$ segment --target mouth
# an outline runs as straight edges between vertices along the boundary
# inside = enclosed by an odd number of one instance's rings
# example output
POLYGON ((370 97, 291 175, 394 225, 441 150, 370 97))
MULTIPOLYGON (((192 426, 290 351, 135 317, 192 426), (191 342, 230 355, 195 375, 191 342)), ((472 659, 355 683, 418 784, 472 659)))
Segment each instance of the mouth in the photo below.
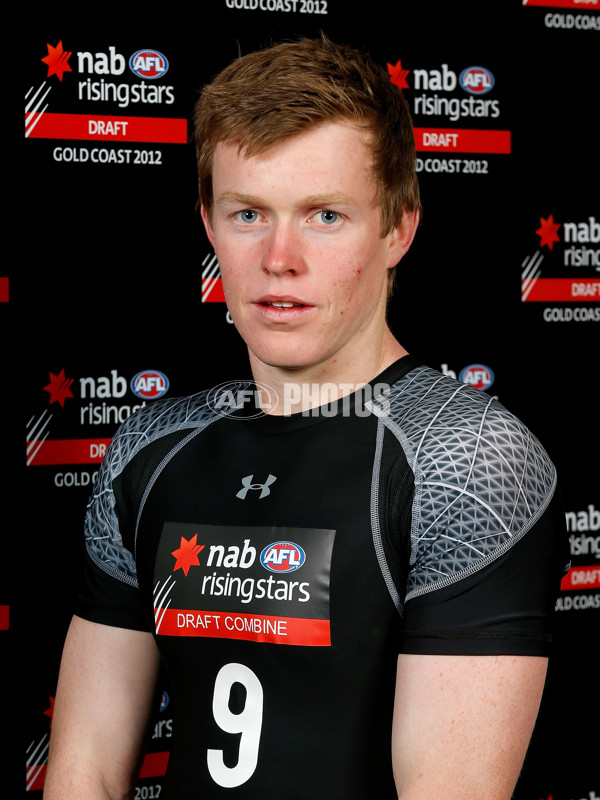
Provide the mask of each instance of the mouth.
POLYGON ((315 307, 298 298, 292 297, 284 297, 264 296, 256 301, 255 305, 258 310, 265 318, 273 320, 296 319, 301 317, 315 307))
POLYGON ((264 296, 256 301, 257 305, 268 308, 273 308, 279 310, 286 310, 298 308, 304 308, 311 307, 311 305, 301 299, 291 296, 264 296))
POLYGON ((298 303, 285 301, 260 301, 259 304, 266 307, 270 307, 278 309, 288 309, 302 307, 306 307, 306 304, 302 303, 298 303))

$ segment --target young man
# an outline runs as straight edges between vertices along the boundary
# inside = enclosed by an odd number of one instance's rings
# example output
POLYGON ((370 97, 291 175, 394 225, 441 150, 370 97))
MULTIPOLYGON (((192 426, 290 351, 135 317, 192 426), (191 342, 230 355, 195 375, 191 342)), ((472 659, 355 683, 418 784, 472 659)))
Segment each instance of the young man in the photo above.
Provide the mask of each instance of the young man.
POLYGON ((422 366, 394 339, 385 320, 392 271, 411 245, 420 212, 412 133, 406 102, 381 70, 364 55, 322 39, 278 46, 238 59, 206 88, 197 106, 196 127, 203 221, 220 263, 228 309, 248 348, 254 383, 158 402, 131 418, 113 439, 88 510, 86 525, 88 560, 85 586, 66 642, 54 715, 46 798, 115 798, 132 792, 154 692, 160 652, 169 673, 175 711, 173 743, 163 796, 169 798, 420 799, 510 798, 531 735, 544 683, 553 595, 563 568, 554 469, 534 437, 493 399, 422 366))

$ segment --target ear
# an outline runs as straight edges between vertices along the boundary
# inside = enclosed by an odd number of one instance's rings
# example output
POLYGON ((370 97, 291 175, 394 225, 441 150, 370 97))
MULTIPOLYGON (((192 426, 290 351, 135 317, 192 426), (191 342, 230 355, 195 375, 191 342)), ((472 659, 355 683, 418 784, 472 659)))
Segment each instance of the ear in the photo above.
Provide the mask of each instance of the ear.
POLYGON ((419 222, 419 210, 410 211, 405 210, 400 223, 393 228, 387 236, 389 257, 388 262, 389 268, 395 267, 409 249, 411 245, 417 230, 419 222))
POLYGON ((215 238, 210 219, 210 217, 205 207, 202 203, 201 208, 201 215, 207 236, 214 249, 215 243, 215 238))

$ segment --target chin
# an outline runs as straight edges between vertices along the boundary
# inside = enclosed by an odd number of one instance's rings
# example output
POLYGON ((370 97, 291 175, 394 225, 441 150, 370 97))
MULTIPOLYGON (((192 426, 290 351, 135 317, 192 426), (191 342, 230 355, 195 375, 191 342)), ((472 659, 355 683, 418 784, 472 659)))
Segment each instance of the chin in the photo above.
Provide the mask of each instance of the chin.
POLYGON ((287 370, 296 370, 309 367, 314 363, 311 358, 302 358, 296 353, 282 353, 276 354, 270 353, 263 356, 255 353, 255 357, 263 364, 269 367, 287 370))
POLYGON ((250 343, 248 346, 250 352, 256 360, 269 367, 281 369, 294 370, 310 367, 326 360, 327 356, 323 353, 311 352, 307 352, 298 346, 289 345, 278 347, 271 346, 255 347, 250 343))

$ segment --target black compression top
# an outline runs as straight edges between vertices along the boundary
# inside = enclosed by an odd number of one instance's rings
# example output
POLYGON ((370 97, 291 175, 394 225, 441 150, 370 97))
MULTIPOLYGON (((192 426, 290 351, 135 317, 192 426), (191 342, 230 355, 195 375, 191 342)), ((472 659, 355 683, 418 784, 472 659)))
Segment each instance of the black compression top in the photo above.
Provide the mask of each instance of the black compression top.
POLYGON ((393 364, 362 392, 303 415, 257 415, 241 409, 224 415, 222 397, 207 391, 188 398, 158 401, 130 418, 116 434, 102 466, 86 519, 87 566, 77 614, 96 622, 154 632, 169 674, 174 703, 174 736, 163 797, 306 798, 322 800, 396 797, 391 768, 390 741, 397 654, 547 654, 550 637, 550 617, 563 566, 563 516, 554 500, 555 470, 535 437, 496 401, 407 357, 393 364))

